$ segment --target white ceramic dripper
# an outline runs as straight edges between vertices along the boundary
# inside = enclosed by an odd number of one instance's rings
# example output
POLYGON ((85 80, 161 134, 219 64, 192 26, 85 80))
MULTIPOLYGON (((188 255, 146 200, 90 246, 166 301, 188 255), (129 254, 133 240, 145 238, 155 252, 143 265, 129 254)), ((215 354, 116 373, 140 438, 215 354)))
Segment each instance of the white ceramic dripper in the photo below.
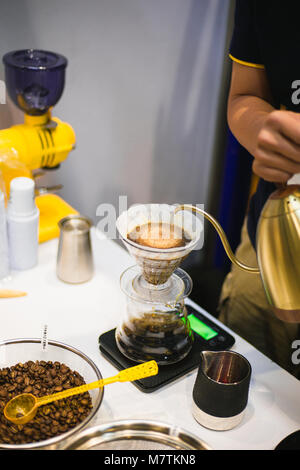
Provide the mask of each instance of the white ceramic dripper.
POLYGON ((143 278, 150 284, 155 285, 165 284, 168 280, 174 271, 193 249, 195 249, 201 237, 203 226, 202 220, 194 214, 188 211, 181 211, 175 215, 175 206, 164 204, 143 204, 133 206, 119 216, 117 223, 117 228, 123 242, 131 255, 141 269, 143 278), (173 248, 155 248, 141 245, 128 238, 128 234, 132 232, 137 226, 158 222, 175 226, 186 233, 190 240, 186 245, 173 248))

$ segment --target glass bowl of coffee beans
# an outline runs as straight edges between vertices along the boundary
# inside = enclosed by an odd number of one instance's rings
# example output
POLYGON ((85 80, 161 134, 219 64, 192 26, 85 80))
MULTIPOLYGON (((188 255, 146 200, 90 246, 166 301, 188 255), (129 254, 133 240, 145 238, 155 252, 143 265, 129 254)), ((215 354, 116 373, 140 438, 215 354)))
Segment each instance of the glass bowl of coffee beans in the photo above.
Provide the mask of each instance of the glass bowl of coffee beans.
POLYGON ((48 395, 98 380, 102 379, 101 373, 95 363, 84 354, 71 346, 56 341, 48 340, 47 344, 42 344, 41 339, 13 339, 0 342, 0 449, 58 449, 65 445, 66 441, 90 422, 97 412, 103 399, 103 389, 96 389, 79 395, 56 401, 40 407, 33 420, 23 425, 16 425, 5 418, 3 411, 6 403, 15 396, 22 393, 30 393, 38 397, 48 395))

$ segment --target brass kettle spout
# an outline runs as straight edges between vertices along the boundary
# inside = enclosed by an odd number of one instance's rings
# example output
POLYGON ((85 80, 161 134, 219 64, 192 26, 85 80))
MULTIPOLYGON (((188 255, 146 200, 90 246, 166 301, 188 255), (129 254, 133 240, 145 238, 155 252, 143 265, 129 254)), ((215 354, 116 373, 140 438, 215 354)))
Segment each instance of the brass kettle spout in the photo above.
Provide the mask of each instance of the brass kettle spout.
POLYGON ((226 235, 223 229, 218 221, 211 215, 202 209, 192 205, 181 205, 176 207, 175 212, 176 213, 180 211, 188 210, 190 211, 199 213, 205 217, 213 226, 216 230, 220 238, 226 253, 230 260, 234 264, 245 271, 259 275, 260 271, 257 267, 253 267, 246 265, 237 259, 232 250, 229 243, 226 235))

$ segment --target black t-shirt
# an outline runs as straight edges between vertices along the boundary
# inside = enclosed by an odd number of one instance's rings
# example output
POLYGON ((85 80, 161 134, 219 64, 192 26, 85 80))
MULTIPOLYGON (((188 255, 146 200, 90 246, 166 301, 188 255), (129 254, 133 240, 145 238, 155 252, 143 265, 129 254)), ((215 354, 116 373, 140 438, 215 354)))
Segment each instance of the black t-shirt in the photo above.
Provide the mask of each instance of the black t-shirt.
MULTIPOLYGON (((236 0, 235 23, 230 50, 231 59, 244 65, 264 69, 268 79, 273 99, 272 105, 278 109, 286 109, 296 112, 300 112, 300 0, 236 0)), ((262 209, 268 197, 276 188, 275 184, 260 179, 255 193, 251 200, 248 217, 248 230, 251 241, 254 247, 256 246, 255 239, 257 224, 262 209)))

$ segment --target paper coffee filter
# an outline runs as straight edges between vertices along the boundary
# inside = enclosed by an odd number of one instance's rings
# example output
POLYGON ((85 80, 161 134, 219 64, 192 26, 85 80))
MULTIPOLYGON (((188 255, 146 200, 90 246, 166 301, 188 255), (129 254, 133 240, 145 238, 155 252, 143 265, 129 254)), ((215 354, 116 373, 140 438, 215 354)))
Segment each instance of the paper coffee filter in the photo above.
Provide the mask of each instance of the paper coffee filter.
POLYGON ((185 257, 195 248, 200 238, 203 228, 203 223, 200 218, 188 211, 181 211, 174 215, 175 206, 163 204, 151 204, 141 205, 142 204, 133 206, 121 214, 117 221, 117 228, 126 247, 142 270, 143 275, 148 282, 152 284, 162 284, 166 282, 185 257), (176 226, 183 230, 189 237, 192 240, 184 246, 172 248, 155 248, 141 245, 128 239, 127 235, 140 225, 148 224, 149 222, 153 223, 160 222, 176 226))
MULTIPOLYGON (((135 205, 122 213, 117 220, 117 228, 122 238, 127 240, 127 235, 134 230, 137 226, 145 224, 159 222, 173 224, 182 229, 188 234, 191 239, 191 243, 182 248, 189 247, 199 240, 203 229, 203 223, 200 217, 197 216, 189 211, 181 211, 175 214, 174 212, 176 207, 175 205, 159 204, 138 204, 140 205, 135 205)), ((143 249, 147 249, 151 251, 157 251, 157 248, 143 247, 143 249)), ((136 244, 138 248, 142 248, 140 245, 136 244)), ((179 250, 176 247, 173 251, 179 250)), ((173 249, 167 249, 168 252, 173 249)), ((131 240, 130 243, 134 243, 131 240)))

